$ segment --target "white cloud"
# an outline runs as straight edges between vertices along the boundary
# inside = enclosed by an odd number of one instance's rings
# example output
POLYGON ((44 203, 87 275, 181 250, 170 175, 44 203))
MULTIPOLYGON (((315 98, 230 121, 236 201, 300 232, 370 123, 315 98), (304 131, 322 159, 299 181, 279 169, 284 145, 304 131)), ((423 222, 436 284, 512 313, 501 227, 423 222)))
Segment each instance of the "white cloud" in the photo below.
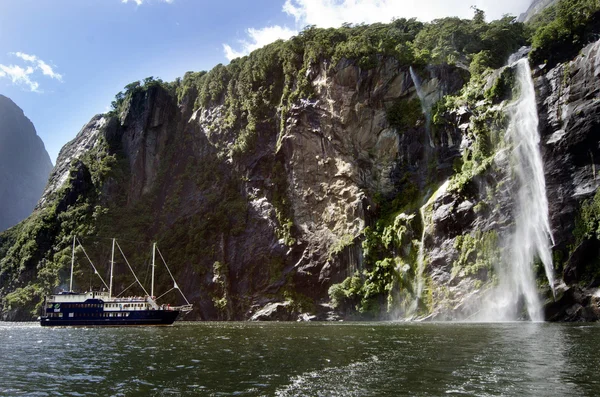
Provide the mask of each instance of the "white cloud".
POLYGON ((260 29, 250 28, 246 30, 249 40, 240 40, 241 50, 234 50, 229 44, 223 44, 225 55, 229 60, 246 55, 254 50, 262 47, 279 39, 285 40, 298 33, 297 31, 276 25, 274 26, 270 26, 260 29))
POLYGON ((451 16, 470 18, 474 14, 470 6, 474 5, 486 12, 488 20, 500 18, 504 14, 512 14, 517 16, 526 10, 532 0, 505 0, 501 2, 494 0, 475 0, 471 1, 459 0, 424 0, 418 1, 396 0, 286 0, 283 6, 283 11, 294 18, 299 26, 314 25, 321 27, 337 27, 344 23, 364 23, 389 22, 394 18, 404 17, 409 18, 414 17, 421 21, 429 21, 433 19, 451 16))
POLYGON ((14 55, 28 62, 36 64, 36 69, 41 70, 43 74, 57 80, 62 81, 62 75, 58 73, 54 72, 51 66, 50 66, 45 62, 34 55, 31 55, 19 52, 9 54, 14 55))
POLYGON ((36 56, 32 55, 25 54, 20 52, 16 52, 18 53, 11 53, 11 55, 15 55, 20 58, 26 61, 31 62, 35 62, 37 58, 36 56))
MULTIPOLYGON (((146 0, 121 0, 122 3, 128 3, 130 1, 137 4, 139 6, 146 0)), ((160 0, 160 1, 168 3, 173 3, 174 0, 160 0)))
POLYGON ((29 88, 30 91, 35 92, 39 92, 39 83, 31 78, 38 70, 43 75, 62 82, 62 75, 54 71, 52 67, 45 62, 34 55, 31 55, 20 52, 10 53, 8 55, 16 56, 27 63, 34 65, 32 66, 6 65, 0 63, 0 78, 9 78, 14 85, 23 85, 29 88))
POLYGON ((31 80, 29 76, 34 72, 34 68, 28 67, 25 69, 19 66, 15 65, 5 66, 7 65, 0 64, 0 77, 6 77, 10 78, 13 84, 23 84, 28 86, 30 90, 34 92, 38 91, 39 84, 36 82, 31 80))
MULTIPOLYGON (((488 20, 498 19, 505 14, 518 15, 526 10, 532 0, 504 0, 500 3, 496 0, 356 0, 285 0, 282 7, 282 11, 295 19, 296 29, 301 29, 308 25, 315 25, 319 27, 338 27, 345 23, 361 23, 390 22, 394 18, 410 18, 414 17, 421 21, 428 21, 449 16, 456 16, 464 18, 470 18, 474 15, 471 6, 475 6, 485 11, 488 20)), ((273 25, 262 29, 247 29, 249 40, 240 40, 241 48, 237 51, 227 44, 223 44, 225 55, 229 60, 246 54, 279 38, 287 39, 298 32, 294 30, 277 25, 273 25), (279 36, 274 32, 286 32, 279 36)))

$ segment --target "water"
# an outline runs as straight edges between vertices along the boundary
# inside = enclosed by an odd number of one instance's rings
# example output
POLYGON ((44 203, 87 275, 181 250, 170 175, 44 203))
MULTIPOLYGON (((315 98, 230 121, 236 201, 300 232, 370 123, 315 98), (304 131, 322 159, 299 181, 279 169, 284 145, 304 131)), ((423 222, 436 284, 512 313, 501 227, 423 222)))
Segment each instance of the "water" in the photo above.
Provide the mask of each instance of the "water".
POLYGON ((444 396, 471 395, 486 396, 594 396, 600 389, 600 356, 596 353, 600 342, 600 324, 581 325, 520 322, 499 324, 445 323, 177 323, 174 327, 154 328, 42 328, 36 325, 0 323, 0 396, 234 396, 444 396))
POLYGON ((417 260, 416 287, 416 295, 415 300, 411 306, 410 310, 410 314, 413 315, 417 314, 419 307, 419 303, 421 300, 424 287, 424 279, 423 275, 426 263, 425 256, 425 238, 428 231, 428 227, 431 223, 430 219, 427 219, 427 212, 436 199, 446 192, 450 182, 448 178, 419 210, 422 222, 422 232, 417 260))
POLYGON ((414 84, 418 96, 421 104, 422 111, 425 117, 426 121, 426 132, 430 147, 433 148, 435 147, 431 134, 431 105, 427 99, 423 91, 421 81, 417 74, 416 74, 413 69, 410 65, 409 71, 414 84))
POLYGON ((538 258, 542 261, 550 287, 554 288, 554 282, 551 250, 550 252, 551 233, 548 214, 548 206, 542 160, 539 147, 540 138, 538 130, 538 118, 534 87, 530 68, 526 58, 515 63, 516 79, 520 94, 520 98, 509 106, 510 123, 506 134, 513 146, 511 162, 515 181, 518 187, 515 203, 515 226, 511 238, 508 255, 502 259, 506 266, 500 274, 500 284, 492 300, 494 307, 486 311, 486 315, 496 320, 506 320, 519 318, 518 308, 520 298, 524 301, 529 319, 536 321, 544 321, 533 269, 534 260, 538 258))

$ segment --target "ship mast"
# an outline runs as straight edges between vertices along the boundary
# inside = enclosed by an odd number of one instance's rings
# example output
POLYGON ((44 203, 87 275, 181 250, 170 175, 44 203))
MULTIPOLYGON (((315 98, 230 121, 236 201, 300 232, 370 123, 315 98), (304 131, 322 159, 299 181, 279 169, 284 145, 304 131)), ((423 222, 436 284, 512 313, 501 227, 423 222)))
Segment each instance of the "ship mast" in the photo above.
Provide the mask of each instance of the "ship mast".
POLYGON ((73 271, 74 265, 75 251, 76 235, 73 236, 72 256, 71 266, 70 279, 70 283, 69 292, 73 292, 73 287, 72 289, 73 281, 73 271))
POLYGON ((156 243, 153 243, 153 247, 152 264, 151 283, 151 291, 150 296, 151 298, 154 297, 154 288, 155 268, 155 257, 156 247, 156 243))
POLYGON ((113 237, 112 241, 112 245, 111 264, 110 272, 109 289, 109 300, 112 296, 113 274, 114 264, 114 258, 115 244, 115 240, 113 237))

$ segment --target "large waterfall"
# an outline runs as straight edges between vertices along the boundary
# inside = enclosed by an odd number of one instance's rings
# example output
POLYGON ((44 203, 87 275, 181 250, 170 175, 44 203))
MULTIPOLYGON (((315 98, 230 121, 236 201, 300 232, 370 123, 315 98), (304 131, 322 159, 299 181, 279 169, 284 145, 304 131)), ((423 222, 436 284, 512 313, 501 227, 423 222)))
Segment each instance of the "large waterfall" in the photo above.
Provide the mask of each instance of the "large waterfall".
POLYGON ((530 69, 527 59, 522 59, 513 65, 519 98, 506 108, 510 118, 509 126, 506 132, 506 139, 511 143, 511 160, 513 180, 515 184, 514 229, 508 241, 508 248, 503 256, 499 277, 499 285, 490 297, 489 305, 482 312, 482 320, 499 321, 514 320, 522 316, 519 312, 520 303, 524 303, 529 317, 532 321, 544 321, 533 268, 536 257, 543 263, 549 284, 553 288, 554 282, 550 244, 552 240, 548 214, 548 206, 542 160, 539 147, 540 138, 538 130, 538 119, 534 87, 530 69))

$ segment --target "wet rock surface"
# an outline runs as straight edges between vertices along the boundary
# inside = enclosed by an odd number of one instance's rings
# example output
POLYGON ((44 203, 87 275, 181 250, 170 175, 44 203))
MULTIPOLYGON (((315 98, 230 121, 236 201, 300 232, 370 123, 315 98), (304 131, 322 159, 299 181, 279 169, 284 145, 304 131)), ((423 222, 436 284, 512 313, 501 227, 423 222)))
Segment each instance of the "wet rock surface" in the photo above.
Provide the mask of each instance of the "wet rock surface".
MULTIPOLYGON (((365 228, 376 225, 380 199, 401 199, 413 189, 424 193, 425 202, 455 173, 456 162, 475 142, 473 131, 477 110, 466 106, 455 111, 451 125, 436 131, 430 146, 424 117, 410 128, 400 129, 389 124, 388 111, 396 102, 418 98, 408 69, 391 60, 383 58, 375 69, 365 70, 345 59, 332 68, 325 64, 314 64, 308 72, 315 95, 309 100, 302 99, 293 104, 282 122, 275 109, 270 109, 273 122, 260 125, 256 133, 254 149, 241 153, 234 151, 238 131, 228 127, 224 103, 214 103, 193 111, 196 91, 179 100, 158 86, 133 97, 118 117, 95 116, 70 143, 63 148, 38 209, 49 206, 71 174, 74 188, 57 202, 66 208, 91 189, 86 168, 77 166, 82 155, 103 142, 119 149, 128 176, 125 188, 110 178, 101 187, 100 202, 107 205, 118 198, 127 209, 140 205, 153 216, 146 231, 190 242, 183 248, 194 260, 183 258, 181 287, 197 308, 188 319, 311 321, 342 319, 347 314, 329 307, 329 287, 363 270, 365 228), (226 201, 230 209, 218 206, 226 201)), ((463 319, 473 313, 490 280, 489 258, 477 255, 479 249, 468 236, 493 239, 501 246, 513 222, 513 197, 515 193, 508 169, 511 158, 501 149, 490 157, 489 166, 460 186, 441 192, 426 209, 427 231, 419 242, 422 227, 418 208, 426 203, 410 203, 414 208, 410 214, 394 214, 401 248, 409 253, 423 243, 426 256, 425 276, 435 290, 431 295, 431 319, 463 319), (458 263, 478 263, 474 266, 454 267, 458 263)), ((589 46, 572 62, 536 72, 536 87, 549 210, 556 251, 569 252, 577 214, 583 200, 592 197, 600 183, 596 174, 600 157, 600 42, 589 46)), ((580 289, 577 285, 588 270, 589 258, 600 251, 598 241, 586 241, 563 261, 565 289, 545 311, 551 321, 590 321, 596 318, 598 301, 593 280, 580 289)), ((434 102, 446 94, 457 92, 465 81, 464 71, 448 67, 430 67, 415 71, 422 78, 423 97, 434 102)), ((33 271, 22 277, 34 277, 33 271)))
POLYGON ((600 159, 600 115, 600 40, 585 47, 573 61, 559 65, 548 71, 539 70, 536 82, 540 120, 540 130, 552 231, 555 243, 554 250, 559 251, 564 258, 564 281, 576 291, 569 294, 583 309, 575 314, 564 311, 554 312, 553 319, 558 320, 563 316, 565 321, 580 321, 593 317, 595 300, 588 289, 576 289, 579 282, 590 283, 589 276, 590 265, 597 263, 598 243, 595 238, 583 242, 568 256, 571 246, 574 242, 573 234, 582 203, 593 196, 600 184, 600 179, 596 172, 600 159), (584 277, 586 267, 588 272, 584 277))

